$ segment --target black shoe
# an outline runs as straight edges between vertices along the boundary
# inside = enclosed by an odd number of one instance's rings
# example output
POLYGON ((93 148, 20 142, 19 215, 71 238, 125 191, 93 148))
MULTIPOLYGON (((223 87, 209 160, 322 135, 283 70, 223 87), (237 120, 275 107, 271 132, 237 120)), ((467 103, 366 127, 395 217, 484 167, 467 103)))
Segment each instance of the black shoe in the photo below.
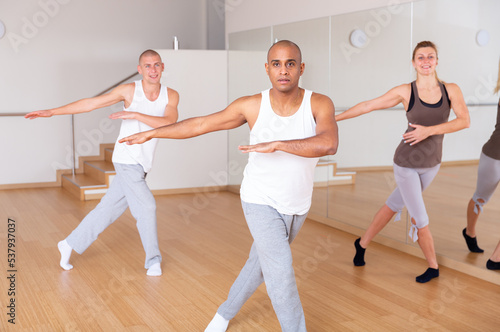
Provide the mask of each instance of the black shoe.
POLYGON ((487 262, 486 267, 490 270, 500 270, 500 262, 495 262, 490 259, 487 262))
POLYGON ((439 269, 429 268, 428 268, 425 273, 421 275, 416 277, 416 281, 420 283, 425 283, 429 281, 434 278, 435 278, 439 276, 439 269))
POLYGON ((365 265, 364 256, 366 248, 362 248, 359 242, 361 238, 358 238, 354 243, 356 251, 355 258, 354 256, 353 262, 355 266, 363 266, 365 265))
POLYGON ((484 251, 484 250, 478 247, 477 241, 477 237, 472 238, 466 234, 466 228, 464 228, 462 232, 463 235, 466 241, 468 248, 471 252, 478 253, 483 253, 484 251))

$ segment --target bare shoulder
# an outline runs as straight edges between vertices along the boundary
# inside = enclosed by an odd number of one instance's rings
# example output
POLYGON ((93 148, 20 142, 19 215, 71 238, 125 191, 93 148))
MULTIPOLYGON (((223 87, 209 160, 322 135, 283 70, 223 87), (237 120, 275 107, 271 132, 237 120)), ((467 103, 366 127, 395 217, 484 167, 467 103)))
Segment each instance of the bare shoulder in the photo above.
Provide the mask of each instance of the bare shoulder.
POLYGON ((252 128, 258 116, 260 108, 262 97, 260 93, 258 94, 241 97, 232 102, 223 112, 227 112, 232 117, 236 117, 241 119, 241 124, 245 122, 249 124, 250 128, 252 128))
POLYGON ((327 96, 322 94, 313 92, 311 96, 311 106, 312 112, 314 115, 325 112, 334 114, 335 110, 334 104, 330 97, 327 96))
POLYGON ((330 97, 326 96, 326 95, 314 92, 313 92, 311 96, 311 102, 317 105, 325 105, 325 106, 329 105, 333 106, 333 102, 330 97))
MULTIPOLYGON (((389 90, 386 94, 381 97, 396 102, 396 104, 402 102, 405 108, 406 109, 411 97, 411 83, 406 83, 394 87, 389 90)), ((396 105, 392 105, 388 107, 391 107, 396 105)))
POLYGON ((127 83, 119 85, 116 89, 123 91, 127 91, 128 92, 132 91, 132 93, 135 89, 135 82, 131 82, 133 83, 127 83))
POLYGON ((262 94, 261 93, 257 93, 257 94, 245 96, 239 98, 235 100, 235 102, 247 104, 251 104, 260 103, 262 98, 262 94))
POLYGON ((172 99, 178 100, 179 98, 179 93, 175 90, 171 88, 167 87, 167 92, 169 100, 172 99))
POLYGON ((112 92, 118 93, 124 97, 127 97, 132 98, 134 94, 135 90, 135 83, 133 82, 131 83, 122 84, 116 87, 112 92))
POLYGON ((135 84, 133 83, 129 83, 125 84, 122 84, 116 87, 109 92, 97 98, 111 98, 116 102, 121 101, 125 101, 129 104, 132 100, 134 95, 135 88, 135 84))
POLYGON ((170 95, 174 96, 177 95, 177 96, 179 95, 177 91, 169 87, 167 87, 167 92, 169 95, 170 97, 170 95))
POLYGON ((393 91, 393 92, 398 94, 401 96, 406 96, 410 94, 411 92, 411 83, 404 83, 406 84, 402 84, 395 87, 388 91, 393 91))
POLYGON ((261 99, 262 101, 262 96, 259 92, 258 94, 246 96, 241 97, 232 102, 230 106, 247 111, 257 111, 260 109, 261 99))
POLYGON ((447 83, 445 82, 443 83, 450 97, 457 95, 462 95, 461 89, 460 88, 457 84, 453 83, 447 83))

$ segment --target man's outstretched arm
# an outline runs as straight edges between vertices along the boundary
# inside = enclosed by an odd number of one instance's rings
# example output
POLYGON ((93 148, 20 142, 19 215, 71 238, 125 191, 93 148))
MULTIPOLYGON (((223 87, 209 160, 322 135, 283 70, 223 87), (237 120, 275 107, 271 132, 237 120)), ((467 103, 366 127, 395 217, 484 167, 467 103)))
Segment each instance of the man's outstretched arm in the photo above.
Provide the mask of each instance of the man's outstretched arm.
POLYGON ((204 116, 191 118, 169 125, 160 127, 152 130, 139 133, 123 138, 118 142, 129 144, 141 144, 154 138, 184 139, 199 136, 211 132, 236 128, 247 122, 246 113, 246 109, 253 106, 255 97, 244 97, 237 100, 232 103, 225 109, 219 112, 204 116))
POLYGON ((130 94, 130 86, 126 85, 122 85, 117 87, 107 94, 91 98, 87 98, 79 100, 63 106, 46 110, 42 110, 31 112, 25 115, 25 118, 30 119, 34 119, 40 117, 50 117, 55 115, 72 114, 85 113, 100 108, 110 106, 126 99, 127 94, 130 94))

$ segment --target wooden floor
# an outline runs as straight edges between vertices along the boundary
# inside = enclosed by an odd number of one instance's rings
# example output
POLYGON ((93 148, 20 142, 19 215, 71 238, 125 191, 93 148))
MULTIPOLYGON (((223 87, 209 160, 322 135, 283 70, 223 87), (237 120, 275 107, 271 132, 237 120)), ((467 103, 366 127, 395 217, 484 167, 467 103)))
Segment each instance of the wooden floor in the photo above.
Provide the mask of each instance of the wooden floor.
MULTIPOLYGON (((0 267, 1 331, 203 331, 226 296, 231 285, 245 261, 251 244, 251 239, 242 214, 238 195, 223 193, 157 196, 159 237, 163 260, 163 277, 147 277, 143 268, 144 254, 133 218, 128 211, 103 233, 83 255, 73 254, 71 261, 75 269, 66 272, 58 266, 59 256, 56 244, 70 233, 97 202, 80 202, 59 188, 0 191, 0 209, 2 224, 0 231, 1 250, 0 267), (7 251, 8 218, 15 220, 16 270, 14 283, 8 280, 7 251), (15 287, 16 325, 8 324, 8 289, 15 287)), ((500 324, 498 305, 500 301, 500 287, 444 267, 439 278, 425 284, 417 284, 414 277, 426 269, 426 261, 374 243, 369 248, 366 267, 352 266, 354 236, 308 219, 293 245, 294 263, 299 289, 309 331, 498 331, 500 324)), ((262 285, 230 323, 228 331, 280 331, 279 325, 262 285)))

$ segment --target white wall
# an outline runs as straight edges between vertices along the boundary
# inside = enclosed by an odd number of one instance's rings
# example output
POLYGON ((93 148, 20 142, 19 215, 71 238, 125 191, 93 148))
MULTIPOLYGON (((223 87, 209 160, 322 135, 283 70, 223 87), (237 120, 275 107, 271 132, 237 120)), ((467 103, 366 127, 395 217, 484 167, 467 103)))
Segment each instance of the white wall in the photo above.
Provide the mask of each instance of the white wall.
MULTIPOLYGON (((148 184, 152 190, 214 186, 223 186, 228 184, 227 173, 228 160, 227 149, 227 131, 221 131, 185 140, 173 140, 161 139, 158 144, 152 169, 147 178, 148 184)), ((177 51, 163 50, 159 52, 165 64, 166 69, 162 79, 162 83, 178 91, 180 96, 179 107, 179 121, 191 117, 207 115, 223 109, 227 106, 227 64, 228 60, 227 51, 217 51, 183 50, 177 51)))
MULTIPOLYGON (((0 1, 0 18, 6 27, 6 34, 0 41, 0 113, 26 113, 33 110, 55 107, 81 98, 93 96, 135 72, 139 54, 147 48, 160 49, 171 49, 174 35, 179 37, 181 49, 204 49, 207 45, 207 21, 211 14, 207 12, 207 0, 154 0, 142 1, 128 0, 88 1, 54 0, 32 0, 28 1, 0 1)), ((1 117, 0 137, 4 143, 0 147, 0 154, 10 161, 0 164, 0 184, 43 182, 55 181, 55 169, 71 164, 71 155, 68 150, 71 145, 70 116, 29 121, 19 117, 1 117)), ((217 25, 217 19, 211 26, 217 25)))
POLYGON ((0 138, 2 142, 0 149, 2 157, 2 162, 0 165, 0 184, 10 184, 56 181, 56 163, 61 163, 66 165, 71 164, 71 150, 66 150, 71 146, 69 142, 71 124, 71 120, 70 116, 66 115, 54 118, 30 121, 20 117, 0 117, 0 138), (61 139, 61 137, 68 138, 68 140, 61 139))
POLYGON ((206 44, 207 32, 206 23, 205 0, 190 0, 186 1, 162 0, 137 1, 133 0, 110 0, 106 1, 92 0, 83 1, 59 0, 35 0, 30 1, 0 1, 1 19, 6 27, 6 36, 0 40, 0 53, 2 57, 0 64, 0 90, 2 94, 1 112, 23 112, 39 108, 51 107, 90 95, 94 95, 134 72, 139 54, 147 48, 160 49, 172 49, 172 37, 177 34, 183 49, 202 49, 206 44))

